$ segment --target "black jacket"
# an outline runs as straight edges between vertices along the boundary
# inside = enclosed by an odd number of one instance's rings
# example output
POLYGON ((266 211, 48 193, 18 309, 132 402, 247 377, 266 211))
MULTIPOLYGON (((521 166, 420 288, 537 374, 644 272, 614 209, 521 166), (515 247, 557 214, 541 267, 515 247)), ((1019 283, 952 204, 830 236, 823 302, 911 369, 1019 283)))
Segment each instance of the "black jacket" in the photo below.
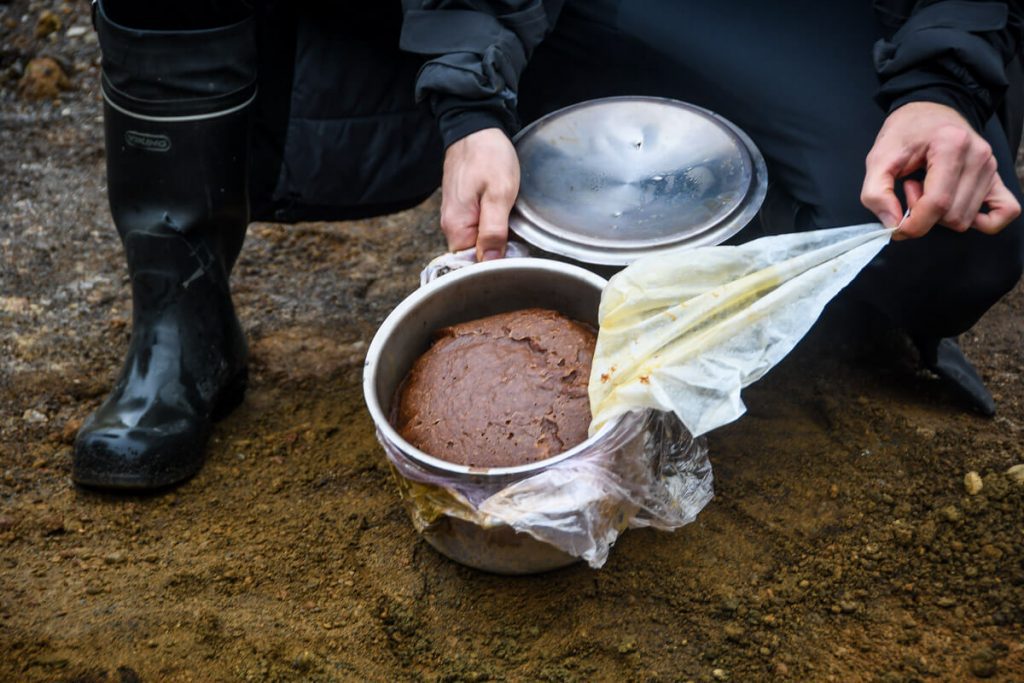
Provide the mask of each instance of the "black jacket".
MULTIPOLYGON (((403 0, 406 8, 401 48, 433 57, 421 69, 416 85, 417 99, 430 102, 446 146, 473 131, 496 126, 511 134, 518 128, 515 110, 518 79, 532 51, 554 25, 563 0, 403 0)), ((994 1, 948 0, 874 0, 874 9, 889 34, 875 45, 874 60, 880 79, 878 101, 887 111, 911 101, 933 101, 953 106, 978 129, 1000 107, 1008 84, 1007 69, 1020 49, 1024 19, 1024 0, 994 1)))
MULTIPOLYGON (((259 34, 259 96, 254 148, 253 216, 278 221, 353 218, 399 210, 416 204, 439 186, 444 148, 464 136, 486 127, 500 127, 511 135, 519 128, 517 113, 519 79, 534 50, 553 28, 565 3, 588 0, 411 0, 371 3, 270 0, 257 4, 259 34)), ((1024 0, 974 2, 967 0, 874 0, 875 11, 889 34, 874 47, 879 78, 878 102, 888 110, 910 101, 937 101, 957 108, 978 128, 994 113, 1003 115, 1011 98, 1024 99, 1024 92, 1007 92, 1008 70, 1020 69, 1019 51, 1024 20, 1024 0)), ((1019 119, 1007 134, 1019 137, 1019 119)))
POLYGON ((424 58, 398 50, 402 13, 399 2, 325 2, 317 0, 267 0, 254 4, 257 28, 259 91, 254 129, 251 198, 253 218, 286 222, 305 220, 341 220, 388 213, 415 205, 431 194, 440 182, 443 148, 430 107, 414 100, 414 83, 424 58))

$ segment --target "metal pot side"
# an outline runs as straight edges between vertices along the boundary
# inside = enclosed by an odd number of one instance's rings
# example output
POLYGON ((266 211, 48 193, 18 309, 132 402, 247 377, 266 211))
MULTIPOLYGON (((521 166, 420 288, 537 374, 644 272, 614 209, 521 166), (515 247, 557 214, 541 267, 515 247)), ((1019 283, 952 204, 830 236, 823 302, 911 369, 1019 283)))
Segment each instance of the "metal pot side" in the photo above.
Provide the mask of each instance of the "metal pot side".
MULTIPOLYGON (((606 280, 575 265, 542 259, 522 258, 486 262, 452 272, 412 293, 392 312, 378 330, 367 352, 363 381, 365 400, 378 431, 378 438, 388 455, 399 491, 416 527, 436 550, 461 564, 496 573, 521 574, 542 572, 571 564, 579 558, 503 524, 482 526, 457 515, 438 513, 437 501, 449 501, 455 508, 465 503, 455 491, 470 488, 493 494, 512 482, 529 477, 560 462, 591 452, 610 436, 624 443, 612 456, 615 463, 636 463, 643 448, 643 419, 622 419, 578 446, 547 460, 517 467, 474 468, 453 464, 418 450, 402 438, 389 422, 391 403, 400 384, 416 359, 430 346, 433 332, 441 327, 489 315, 531 307, 550 308, 596 327, 601 293, 606 280), (402 458, 408 467, 396 468, 394 458, 402 458)), ((611 525, 621 532, 633 511, 625 500, 608 500, 601 503, 611 525)))

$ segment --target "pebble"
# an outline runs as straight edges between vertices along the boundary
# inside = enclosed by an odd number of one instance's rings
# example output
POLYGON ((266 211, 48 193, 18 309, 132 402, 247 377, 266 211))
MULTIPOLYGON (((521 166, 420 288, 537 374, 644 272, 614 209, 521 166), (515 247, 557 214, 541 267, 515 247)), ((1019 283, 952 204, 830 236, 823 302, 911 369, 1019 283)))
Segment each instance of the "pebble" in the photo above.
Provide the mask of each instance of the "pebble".
POLYGON ((964 487, 968 495, 976 495, 983 489, 983 481, 977 471, 969 471, 964 477, 964 487))
POLYGON ((961 518, 961 514, 958 508, 952 504, 943 508, 941 512, 944 519, 949 522, 958 522, 961 518))
POLYGON ((119 551, 114 551, 104 556, 103 560, 105 564, 111 565, 120 564, 125 562, 125 557, 123 552, 119 551))
POLYGON ((941 607, 946 608, 952 607, 956 605, 957 601, 954 597, 948 596, 944 596, 937 599, 936 604, 941 607))
POLYGON ((724 633, 727 639, 735 641, 741 640, 744 634, 744 630, 739 624, 730 623, 725 625, 724 629, 724 633))
POLYGON ((969 665, 969 669, 972 675, 979 678, 991 678, 997 673, 997 664, 995 656, 990 650, 986 649, 973 655, 970 660, 969 665))
POLYGON ((70 445, 74 443, 76 436, 82 425, 83 421, 81 418, 72 418, 66 422, 61 435, 61 442, 65 444, 70 445))
POLYGON ((997 560, 1002 558, 1003 554, 1002 550, 996 546, 991 544, 984 544, 981 549, 981 553, 986 557, 997 560))
POLYGON ((103 587, 98 584, 88 584, 85 589, 86 594, 91 595, 97 595, 103 592, 103 587))
POLYGON ((1019 484, 1024 484, 1024 462, 1010 467, 1006 472, 1010 479, 1019 484))
POLYGON ((11 516, 0 515, 0 533, 4 533, 13 529, 15 525, 15 521, 11 516))
POLYGON ((70 27, 65 34, 67 38, 76 38, 84 35, 88 31, 88 27, 79 25, 70 27))
POLYGON ((727 672, 723 669, 717 668, 712 671, 712 676, 717 680, 726 680, 728 676, 727 672))
POLYGON ((48 421, 47 415, 35 409, 26 409, 21 417, 26 423, 35 424, 44 423, 48 421))
POLYGON ((308 650, 304 650, 295 657, 292 663, 292 667, 298 671, 303 672, 308 672, 314 667, 317 662, 317 656, 308 650))
POLYGON ((39 16, 35 30, 35 38, 44 38, 61 28, 61 20, 59 16, 52 11, 48 10, 44 10, 39 16))
POLYGON ((52 99, 58 97, 60 91, 70 88, 70 81, 58 62, 49 57, 38 57, 31 60, 26 67, 24 74, 19 82, 18 89, 21 96, 30 99, 52 99))
POLYGON ((50 536, 60 534, 65 531, 64 519, 60 515, 54 514, 45 516, 41 521, 41 524, 44 535, 50 536))

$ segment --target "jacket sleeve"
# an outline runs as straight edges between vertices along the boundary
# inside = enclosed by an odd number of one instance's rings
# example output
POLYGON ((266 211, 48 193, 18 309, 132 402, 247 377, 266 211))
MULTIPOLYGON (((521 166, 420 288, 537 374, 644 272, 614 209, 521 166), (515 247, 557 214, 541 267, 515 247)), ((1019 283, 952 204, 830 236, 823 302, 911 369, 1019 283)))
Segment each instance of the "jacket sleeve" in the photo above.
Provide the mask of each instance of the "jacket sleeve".
POLYGON ((490 127, 500 127, 510 136, 518 130, 517 99, 519 79, 533 50, 552 29, 563 0, 403 0, 405 10, 400 45, 403 50, 433 57, 420 68, 416 83, 416 100, 428 101, 438 122, 445 147, 473 132, 490 127))
POLYGON ((876 99, 889 112, 909 102, 927 101, 945 104, 958 110, 979 131, 998 107, 1008 85, 1006 66, 1020 49, 1024 24, 1024 0, 994 1, 944 0, 898 1, 892 2, 875 2, 881 23, 898 28, 890 37, 878 41, 874 48, 874 63, 882 83, 876 99))

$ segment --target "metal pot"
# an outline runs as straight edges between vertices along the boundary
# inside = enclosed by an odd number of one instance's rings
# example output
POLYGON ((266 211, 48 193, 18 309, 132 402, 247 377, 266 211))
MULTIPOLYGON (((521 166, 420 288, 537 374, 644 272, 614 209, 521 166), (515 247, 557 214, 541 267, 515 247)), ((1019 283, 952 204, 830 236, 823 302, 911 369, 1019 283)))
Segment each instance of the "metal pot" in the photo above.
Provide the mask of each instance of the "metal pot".
POLYGON ((584 101, 548 114, 525 127, 514 139, 521 168, 521 187, 510 220, 511 231, 534 248, 552 256, 587 265, 622 267, 643 256, 721 243, 743 229, 759 210, 767 191, 767 172, 763 157, 749 136, 732 122, 710 111, 682 101, 657 97, 623 96, 584 101))
MULTIPOLYGON (((454 464, 421 451, 403 439, 388 420, 397 389, 416 359, 429 348, 435 329, 494 314, 532 307, 555 309, 571 318, 597 326, 601 292, 607 281, 597 275, 574 265, 544 259, 520 258, 482 263, 456 271, 425 285, 405 299, 384 321, 371 343, 365 360, 363 383, 365 400, 413 523, 431 545, 451 559, 479 569, 504 574, 536 573, 567 565, 579 559, 504 524, 480 525, 450 511, 465 505, 473 506, 514 482, 532 476, 568 459, 583 456, 608 443, 616 443, 614 459, 625 467, 634 467, 640 460, 644 442, 643 417, 628 414, 575 448, 543 461, 512 467, 479 468, 454 464)), ((608 511, 609 522, 621 531, 634 509, 624 500, 607 500, 600 506, 608 511)))

